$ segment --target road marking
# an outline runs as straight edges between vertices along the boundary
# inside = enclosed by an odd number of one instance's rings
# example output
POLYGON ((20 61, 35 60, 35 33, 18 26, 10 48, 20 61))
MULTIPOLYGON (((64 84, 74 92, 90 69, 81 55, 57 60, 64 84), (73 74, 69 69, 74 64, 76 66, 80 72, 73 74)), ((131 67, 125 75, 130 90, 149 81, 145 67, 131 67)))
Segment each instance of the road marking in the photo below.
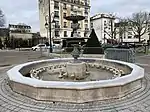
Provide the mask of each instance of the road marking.
POLYGON ((143 66, 149 66, 150 68, 150 65, 148 64, 136 63, 135 64, 143 66))

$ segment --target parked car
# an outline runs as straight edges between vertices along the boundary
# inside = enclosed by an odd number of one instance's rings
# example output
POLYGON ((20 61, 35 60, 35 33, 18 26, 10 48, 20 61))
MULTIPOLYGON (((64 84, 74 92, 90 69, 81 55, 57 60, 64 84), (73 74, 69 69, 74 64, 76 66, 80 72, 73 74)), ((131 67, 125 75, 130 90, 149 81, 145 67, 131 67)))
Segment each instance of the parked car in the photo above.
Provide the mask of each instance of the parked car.
POLYGON ((41 49, 39 48, 46 49, 50 47, 45 45, 47 44, 39 44, 37 45, 32 47, 32 50, 35 51, 41 49))

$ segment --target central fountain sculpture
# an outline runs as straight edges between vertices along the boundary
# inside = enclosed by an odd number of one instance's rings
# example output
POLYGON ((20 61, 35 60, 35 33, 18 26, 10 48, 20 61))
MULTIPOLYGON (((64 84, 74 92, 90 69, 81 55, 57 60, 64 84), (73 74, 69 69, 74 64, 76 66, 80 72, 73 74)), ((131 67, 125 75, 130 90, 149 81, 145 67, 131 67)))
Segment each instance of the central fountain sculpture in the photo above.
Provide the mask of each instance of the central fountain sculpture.
MULTIPOLYGON (((68 78, 73 78, 77 80, 79 80, 83 79, 87 77, 88 74, 89 76, 88 68, 85 62, 83 62, 77 59, 80 57, 80 52, 78 48, 79 48, 79 44, 73 44, 71 45, 75 47, 74 48, 71 54, 74 59, 74 61, 68 62, 66 66, 66 70, 68 78)), ((68 16, 63 18, 67 19, 65 20, 72 21, 72 27, 73 31, 72 32, 74 40, 79 43, 81 40, 79 39, 78 41, 79 36, 80 37, 77 32, 77 31, 79 28, 80 24, 77 22, 85 19, 85 17, 83 16, 68 16)))

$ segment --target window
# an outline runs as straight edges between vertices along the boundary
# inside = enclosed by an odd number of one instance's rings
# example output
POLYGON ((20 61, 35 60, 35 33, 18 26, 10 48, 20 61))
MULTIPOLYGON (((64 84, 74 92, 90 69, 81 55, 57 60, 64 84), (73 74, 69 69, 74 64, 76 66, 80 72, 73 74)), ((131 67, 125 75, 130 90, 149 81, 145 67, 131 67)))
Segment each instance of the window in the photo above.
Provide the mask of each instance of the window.
POLYGON ((64 22, 64 28, 67 28, 67 22, 64 22))
POLYGON ((88 24, 85 24, 85 30, 88 31, 89 29, 88 28, 88 24))
POLYGON ((55 17, 59 17, 59 11, 55 11, 55 15, 54 13, 55 17))
POLYGON ((67 37, 67 31, 64 31, 64 37, 67 37))
POLYGON ((67 6, 64 2, 63 7, 63 9, 67 9, 67 6))
POLYGON ((91 23, 91 30, 93 27, 93 23, 91 23))
POLYGON ((55 21, 55 25, 59 25, 59 21, 55 21))
POLYGON ((59 2, 55 1, 54 2, 54 7, 55 9, 59 9, 59 2))
POLYGON ((132 32, 128 32, 129 35, 132 35, 132 32))
POLYGON ((65 13, 63 13, 63 15, 65 18, 67 14, 65 13))
POLYGON ((128 36, 128 38, 132 38, 132 36, 128 36))
POLYGON ((148 31, 150 31, 150 25, 148 25, 148 31))
POLYGON ((106 34, 104 34, 104 39, 106 39, 106 34))
POLYGON ((58 37, 59 37, 59 31, 55 31, 55 36, 58 37))
POLYGON ((129 27, 128 30, 131 31, 132 29, 132 27, 129 27))
POLYGON ((85 14, 88 14, 88 10, 89 9, 85 8, 85 14))
POLYGON ((87 36, 87 32, 84 32, 84 37, 86 37, 87 36))
POLYGON ((74 9, 74 6, 72 4, 71 6, 71 11, 75 10, 74 9))

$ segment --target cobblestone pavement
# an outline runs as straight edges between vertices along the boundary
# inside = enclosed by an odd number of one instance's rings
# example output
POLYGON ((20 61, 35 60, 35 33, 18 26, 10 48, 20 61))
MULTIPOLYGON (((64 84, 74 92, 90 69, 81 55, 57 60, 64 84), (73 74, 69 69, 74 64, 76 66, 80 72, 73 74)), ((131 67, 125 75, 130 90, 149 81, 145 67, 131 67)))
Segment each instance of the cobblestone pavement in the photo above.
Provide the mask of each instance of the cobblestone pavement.
POLYGON ((8 81, 6 73, 5 73, 8 68, 6 70, 6 68, 3 70, 1 70, 0 83, 0 112, 150 112, 150 75, 146 74, 145 78, 143 81, 143 88, 139 90, 135 93, 133 93, 127 96, 123 99, 118 99, 110 101, 98 101, 89 103, 81 104, 66 103, 58 102, 45 102, 37 101, 33 99, 29 98, 13 92, 9 86, 8 83, 8 81))
MULTIPOLYGON (((118 99, 103 101, 99 101, 82 104, 65 103, 59 102, 45 102, 37 101, 33 99, 29 98, 13 92, 9 86, 8 83, 8 79, 6 73, 7 70, 11 68, 9 67, 4 67, 0 69, 0 112, 150 112, 150 76, 149 72, 150 70, 148 68, 150 67, 148 63, 144 64, 143 62, 143 66, 146 67, 146 72, 145 77, 143 80, 143 87, 139 90, 136 92, 129 95, 122 99, 118 99)), ((138 61, 141 63, 144 61, 140 62, 140 60, 138 61)))

